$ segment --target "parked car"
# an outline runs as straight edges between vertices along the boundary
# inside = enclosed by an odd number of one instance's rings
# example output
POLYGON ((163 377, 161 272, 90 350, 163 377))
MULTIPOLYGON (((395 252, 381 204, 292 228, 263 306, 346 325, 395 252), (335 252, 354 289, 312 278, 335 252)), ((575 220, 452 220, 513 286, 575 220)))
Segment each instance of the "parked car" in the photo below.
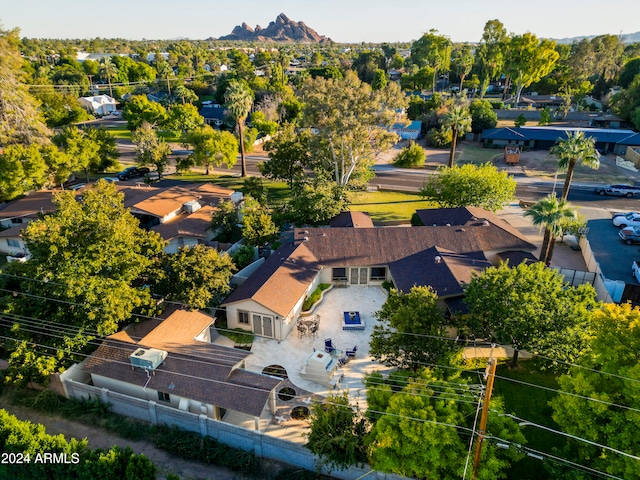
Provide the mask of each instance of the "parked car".
POLYGON ((117 178, 121 181, 128 180, 130 178, 144 175, 150 172, 150 169, 146 167, 140 167, 132 166, 134 167, 129 167, 122 171, 117 174, 117 178))
POLYGON ((635 243, 640 243, 640 225, 635 227, 631 227, 623 228, 619 233, 620 238, 628 245, 635 243))
POLYGON ((612 219, 613 225, 624 229, 629 226, 640 226, 640 214, 632 212, 626 215, 622 216, 617 216, 612 219))
POLYGON ((616 212, 612 214, 612 219, 619 216, 626 216, 630 214, 636 215, 640 215, 640 212, 629 211, 627 212, 616 212))
POLYGON ((639 283, 640 283, 640 261, 634 261, 632 264, 632 274, 639 283))
POLYGON ((620 196, 624 196, 628 198, 640 195, 640 186, 623 185, 619 185, 606 185, 598 186, 594 188, 594 192, 595 192, 602 196, 607 195, 620 196))

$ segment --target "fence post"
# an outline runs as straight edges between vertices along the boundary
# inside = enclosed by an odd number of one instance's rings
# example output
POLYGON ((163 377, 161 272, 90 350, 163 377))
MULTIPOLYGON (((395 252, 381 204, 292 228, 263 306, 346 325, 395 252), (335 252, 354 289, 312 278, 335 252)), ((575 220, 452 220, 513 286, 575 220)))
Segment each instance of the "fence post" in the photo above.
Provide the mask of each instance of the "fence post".
POLYGON ((148 409, 149 413, 150 421, 153 425, 157 425, 158 424, 157 417, 156 406, 156 402, 154 401, 149 401, 148 404, 148 409))

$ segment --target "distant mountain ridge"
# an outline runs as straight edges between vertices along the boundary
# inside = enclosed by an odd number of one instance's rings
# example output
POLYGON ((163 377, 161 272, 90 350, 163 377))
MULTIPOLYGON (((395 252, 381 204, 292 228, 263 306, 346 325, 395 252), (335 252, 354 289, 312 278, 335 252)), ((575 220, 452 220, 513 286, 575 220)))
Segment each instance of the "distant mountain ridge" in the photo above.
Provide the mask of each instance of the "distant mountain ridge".
POLYGON ((230 34, 217 39, 219 40, 260 41, 292 42, 311 43, 328 43, 333 41, 331 39, 320 35, 314 30, 301 21, 297 22, 289 19, 285 14, 282 13, 264 29, 258 25, 253 29, 243 22, 242 25, 236 26, 230 34))
MULTIPOLYGON (((587 35, 589 36, 566 37, 567 38, 554 39, 557 43, 562 44, 570 44, 574 42, 578 42, 584 39, 592 39, 601 35, 587 35)), ((640 42, 640 31, 633 33, 620 35, 621 42, 628 44, 640 42)))

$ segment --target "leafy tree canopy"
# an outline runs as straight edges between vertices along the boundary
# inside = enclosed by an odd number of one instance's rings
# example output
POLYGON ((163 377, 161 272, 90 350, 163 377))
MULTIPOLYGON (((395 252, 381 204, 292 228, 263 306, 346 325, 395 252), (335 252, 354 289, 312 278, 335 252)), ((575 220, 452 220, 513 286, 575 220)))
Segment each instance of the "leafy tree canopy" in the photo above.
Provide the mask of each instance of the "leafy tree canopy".
POLYGON ((398 154, 394 160, 394 164, 399 167, 414 168, 423 166, 426 158, 426 155, 424 149, 416 143, 412 141, 409 146, 405 148, 398 154))
POLYGON ((167 113, 164 107, 160 104, 156 102, 152 102, 144 95, 134 95, 125 104, 122 111, 122 118, 127 121, 127 128, 132 131, 137 129, 145 122, 158 126, 164 125, 167 120, 167 113))
POLYGON ((390 146, 397 136, 387 130, 397 119, 396 110, 404 106, 405 100, 397 84, 391 82, 384 90, 373 91, 369 85, 360 81, 352 71, 343 79, 308 78, 302 85, 302 98, 304 102, 304 124, 318 130, 318 134, 313 136, 310 143, 311 154, 314 159, 327 161, 327 169, 339 186, 346 186, 355 170, 372 162, 376 153, 390 146))
MULTIPOLYGON (((636 354, 640 349, 640 310, 628 304, 620 305, 608 304, 593 314, 595 336, 591 344, 591 351, 580 363, 583 368, 577 366, 572 368, 569 374, 563 375, 559 380, 561 390, 571 395, 557 395, 551 402, 554 420, 564 432, 635 455, 640 451, 640 443, 637 433, 640 428, 640 420, 637 413, 627 408, 640 409, 640 365, 636 354), (612 403, 616 406, 590 401, 588 397, 612 403)), ((631 480, 640 478, 639 461, 577 441, 568 444, 566 453, 580 463, 615 476, 631 480)))
POLYGON ((293 197, 288 204, 289 214, 292 220, 299 224, 306 224, 319 225, 326 224, 328 220, 337 215, 345 209, 347 205, 347 201, 344 189, 340 186, 323 177, 316 177, 310 180, 298 182, 294 183, 293 192, 293 197))
POLYGON ((32 257, 27 263, 14 262, 3 270, 13 276, 2 277, 3 288, 17 292, 1 299, 4 312, 63 325, 67 332, 60 337, 51 336, 48 328, 34 334, 33 329, 22 327, 20 317, 15 317, 14 335, 26 343, 16 346, 20 353, 11 357, 11 365, 32 373, 21 379, 40 381, 58 363, 65 364, 73 359, 72 352, 82 351, 93 336, 113 334, 135 311, 151 313, 152 304, 148 290, 136 285, 165 245, 158 234, 141 230, 137 220, 123 205, 123 195, 117 192, 115 186, 101 180, 93 188, 85 190, 81 200, 75 197, 75 192, 65 191, 55 195, 56 211, 28 224, 22 234, 32 257), (49 371, 39 370, 39 359, 47 359, 49 371), (48 344, 50 348, 40 352, 35 344, 48 344))
POLYGON ((563 276, 556 271, 548 268, 541 262, 530 264, 523 263, 512 268, 504 262, 498 267, 489 267, 480 274, 474 274, 465 294, 465 302, 471 310, 467 327, 478 338, 494 338, 499 342, 512 345, 514 349, 512 364, 516 366, 519 350, 526 349, 532 352, 540 352, 546 356, 559 361, 574 362, 587 352, 593 332, 592 312, 598 305, 594 288, 587 283, 574 288, 564 283, 563 276))
MULTIPOLYGON (((462 478, 469 447, 469 435, 472 430, 477 398, 477 392, 458 371, 433 368, 423 368, 412 377, 405 380, 397 376, 388 383, 378 374, 371 375, 366 380, 369 409, 375 409, 378 417, 369 435, 370 465, 375 469, 415 478, 462 478), (394 385, 398 381, 399 388, 394 385)), ((511 462, 519 460, 523 455, 512 449, 501 449, 491 442, 484 442, 478 478, 485 480, 506 478, 507 470, 511 462)), ((486 433, 523 445, 525 440, 516 423, 509 418, 498 416, 503 410, 500 398, 493 398, 491 404, 492 413, 488 418, 486 433)))
POLYGON ((136 162, 141 166, 154 166, 160 178, 161 178, 168 164, 168 157, 171 153, 171 149, 167 143, 163 138, 159 137, 153 125, 147 122, 143 122, 142 125, 135 130, 132 135, 132 140, 135 146, 136 154, 136 162))
POLYGON ((161 258, 159 268, 152 277, 154 284, 153 289, 156 293, 166 296, 171 300, 181 302, 193 309, 203 309, 216 305, 230 290, 230 281, 235 268, 230 257, 226 253, 220 254, 216 249, 199 244, 192 247, 181 248, 177 253, 165 255, 161 258))
POLYGON ((286 124, 280 132, 270 140, 264 144, 264 150, 268 152, 269 160, 261 164, 260 169, 263 176, 274 179, 287 180, 291 189, 295 180, 299 180, 303 178, 304 174, 304 168, 310 165, 309 143, 311 134, 308 130, 296 131, 295 127, 291 124, 286 124))
POLYGON ((516 181, 504 171, 499 171, 493 164, 488 163, 481 165, 467 164, 450 168, 440 168, 438 175, 430 176, 428 182, 420 189, 420 195, 444 208, 473 206, 478 207, 494 212, 501 209, 514 198, 516 187, 516 181))
POLYGON ((407 293, 399 292, 395 289, 391 289, 387 300, 380 311, 376 312, 375 317, 382 323, 374 325, 370 343, 370 356, 388 365, 405 369, 416 370, 420 369, 423 363, 436 363, 446 360, 453 350, 453 342, 442 338, 446 336, 446 321, 442 311, 437 304, 437 294, 429 287, 415 286, 407 293))
POLYGON ((193 152, 190 156, 191 160, 197 165, 205 167, 205 174, 209 175, 210 167, 218 167, 224 164, 229 168, 233 167, 237 160, 238 146, 238 142, 235 136, 229 132, 217 130, 208 125, 204 125, 187 132, 182 138, 183 146, 192 146, 193 152))

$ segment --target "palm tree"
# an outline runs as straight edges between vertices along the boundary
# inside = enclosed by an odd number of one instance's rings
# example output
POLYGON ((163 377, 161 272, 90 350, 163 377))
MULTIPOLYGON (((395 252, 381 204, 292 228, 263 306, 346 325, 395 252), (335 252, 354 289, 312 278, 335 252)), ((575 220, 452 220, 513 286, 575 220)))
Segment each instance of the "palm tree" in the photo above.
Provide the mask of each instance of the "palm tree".
POLYGON ((563 222, 570 219, 576 219, 577 213, 571 204, 562 199, 557 199, 555 192, 540 200, 526 211, 524 215, 532 218, 533 224, 545 229, 543 242, 539 260, 548 265, 551 261, 555 242, 555 238, 563 233, 563 222))
POLYGON ((244 124, 247 117, 253 104, 253 93, 244 81, 232 80, 229 84, 224 97, 229 113, 237 123, 239 136, 241 159, 241 176, 246 177, 246 166, 244 140, 244 124))
POLYGON ((595 139, 590 137, 585 136, 583 131, 578 130, 573 134, 570 132, 566 132, 567 138, 559 141, 555 146, 551 148, 550 152, 558 158, 558 170, 562 171, 566 170, 566 176, 561 199, 566 201, 569 191, 575 167, 579 162, 593 169, 598 169, 600 164, 600 155, 595 147, 595 139))
POLYGON ((100 67, 100 72, 102 76, 106 76, 108 81, 110 96, 113 97, 111 82, 111 78, 116 76, 118 73, 118 69, 116 65, 112 61, 111 57, 105 57, 100 67))
POLYGON ((454 159, 457 140, 458 136, 471 131, 471 115, 468 108, 460 105, 456 105, 451 108, 443 117, 440 121, 441 125, 452 132, 452 139, 448 167, 451 168, 454 166, 454 159))

